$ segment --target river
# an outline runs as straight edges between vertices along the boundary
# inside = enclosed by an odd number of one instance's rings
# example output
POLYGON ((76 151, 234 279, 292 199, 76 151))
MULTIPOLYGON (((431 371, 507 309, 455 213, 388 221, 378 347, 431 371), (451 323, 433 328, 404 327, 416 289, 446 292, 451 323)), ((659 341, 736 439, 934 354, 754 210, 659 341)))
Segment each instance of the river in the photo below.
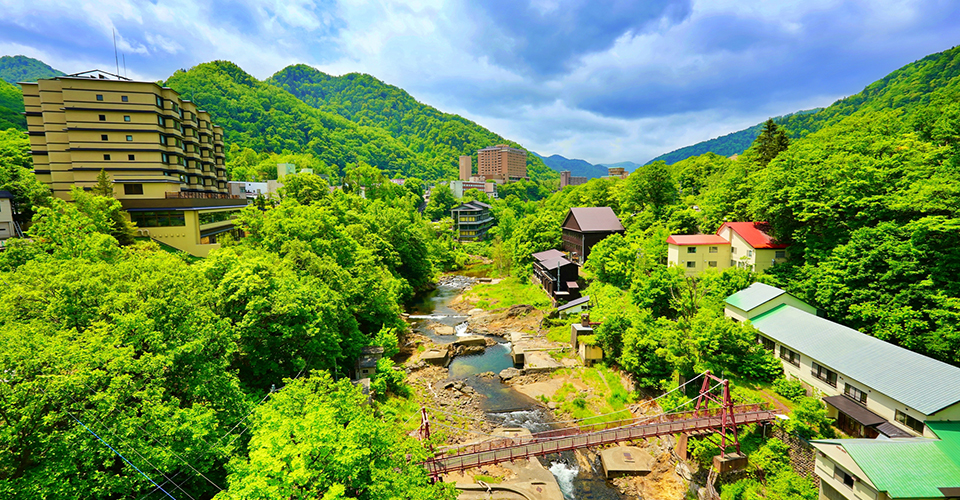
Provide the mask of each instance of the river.
MULTIPOLYGON (((552 415, 541 407, 538 402, 501 383, 498 377, 488 378, 475 376, 481 373, 492 372, 496 373, 513 365, 510 355, 510 344, 499 337, 489 337, 496 340, 498 344, 488 347, 483 354, 455 357, 448 367, 449 373, 448 378, 459 380, 469 379, 469 385, 485 397, 482 406, 489 420, 499 426, 528 428, 531 432, 540 432, 554 428, 552 415)), ((471 335, 468 317, 451 308, 450 304, 473 280, 468 277, 455 277, 439 285, 436 289, 419 296, 406 308, 415 330, 439 344, 453 343, 459 335, 471 335), (438 335, 428 324, 432 322, 454 327, 456 335, 438 335)), ((589 467, 581 467, 572 451, 541 457, 541 461, 557 479, 566 500, 618 500, 623 498, 615 488, 607 484, 598 460, 589 467)))

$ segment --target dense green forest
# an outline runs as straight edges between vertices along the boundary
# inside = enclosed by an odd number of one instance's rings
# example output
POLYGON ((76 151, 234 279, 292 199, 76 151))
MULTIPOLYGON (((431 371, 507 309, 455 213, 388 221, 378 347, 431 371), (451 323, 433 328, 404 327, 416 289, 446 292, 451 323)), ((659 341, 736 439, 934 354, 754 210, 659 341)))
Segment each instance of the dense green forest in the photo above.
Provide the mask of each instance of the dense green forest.
MULTIPOLYGON (((457 115, 445 113, 419 102, 402 89, 385 83, 369 75, 352 73, 337 77, 328 75, 312 67, 303 64, 288 66, 265 81, 289 92, 309 105, 323 111, 339 115, 361 125, 383 128, 407 147, 418 157, 422 170, 413 175, 423 178, 456 178, 459 155, 471 155, 476 166, 476 151, 484 147, 502 143, 517 147, 521 146, 457 115)), ((535 154, 529 154, 527 160, 528 175, 535 180, 559 179, 558 174, 549 168, 535 154)))
POLYGON ((598 178, 608 175, 607 167, 600 165, 594 165, 580 159, 568 159, 560 155, 555 154, 548 157, 545 157, 532 153, 541 159, 547 166, 556 171, 570 170, 572 176, 577 176, 591 178, 598 178))
POLYGON ((12 129, 0 137, 0 189, 10 189, 22 200, 29 200, 35 214, 26 239, 10 241, 0 260, 0 374, 0 498, 140 498, 156 488, 125 460, 134 464, 178 498, 287 498, 293 494, 318 498, 399 499, 454 498, 449 487, 431 485, 418 460, 426 457, 427 449, 406 435, 417 423, 405 424, 398 411, 406 401, 402 375, 384 358, 370 387, 378 405, 361 404, 367 399, 347 378, 363 345, 379 345, 394 353, 405 327, 400 304, 464 258, 447 227, 423 220, 415 209, 419 194, 386 181, 374 167, 360 166, 354 176, 382 189, 368 189, 366 199, 343 191, 330 192, 319 177, 303 173, 287 178, 281 204, 246 208, 237 219, 248 235, 196 263, 147 241, 120 246, 117 234, 128 230, 109 215, 121 211, 118 200, 74 190, 75 204, 53 199, 22 164, 27 138, 12 129))
POLYGON ((0 79, 16 86, 19 82, 32 81, 43 78, 50 78, 66 74, 53 68, 39 60, 21 55, 14 56, 0 56, 0 79))
MULTIPOLYGON (((956 47, 949 50, 931 55, 901 68, 868 86, 858 94, 842 99, 825 108, 799 112, 774 119, 780 126, 784 127, 792 139, 797 139, 836 123, 860 111, 902 110, 906 117, 912 116, 931 102, 935 93, 960 87, 960 50, 956 47)), ((671 164, 689 157, 711 152, 723 156, 738 154, 747 149, 759 133, 762 123, 753 127, 679 149, 652 159, 649 163, 661 160, 671 164)))
POLYGON ((24 110, 23 96, 19 88, 0 79, 0 130, 5 130, 9 128, 15 128, 21 130, 26 130, 26 122, 25 117, 21 114, 24 110))

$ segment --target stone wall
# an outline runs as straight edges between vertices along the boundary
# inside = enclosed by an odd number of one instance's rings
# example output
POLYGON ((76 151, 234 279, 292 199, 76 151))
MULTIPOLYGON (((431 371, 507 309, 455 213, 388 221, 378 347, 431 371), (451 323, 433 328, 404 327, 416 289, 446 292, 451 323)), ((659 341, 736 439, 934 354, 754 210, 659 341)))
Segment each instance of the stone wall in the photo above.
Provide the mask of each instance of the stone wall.
POLYGON ((772 437, 779 439, 785 443, 790 447, 790 464, 793 470, 799 475, 812 479, 816 487, 819 488, 819 478, 815 473, 816 449, 807 441, 801 437, 787 432, 777 425, 772 430, 772 437))

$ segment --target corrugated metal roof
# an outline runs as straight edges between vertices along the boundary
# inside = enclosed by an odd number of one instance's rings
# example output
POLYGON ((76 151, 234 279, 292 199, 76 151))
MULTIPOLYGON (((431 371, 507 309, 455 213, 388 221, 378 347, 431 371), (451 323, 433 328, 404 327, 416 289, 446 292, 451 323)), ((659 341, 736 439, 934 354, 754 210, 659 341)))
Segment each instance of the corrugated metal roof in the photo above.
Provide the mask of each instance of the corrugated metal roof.
POLYGON ((561 311, 589 302, 591 296, 587 295, 589 296, 584 296, 569 302, 565 304, 558 307, 558 311, 561 311))
POLYGON ((813 358, 820 364, 870 387, 925 415, 931 415, 960 401, 960 368, 955 367, 886 342, 844 326, 787 305, 781 305, 752 319, 752 323, 760 332, 795 351, 813 358))
POLYGON ((725 222, 717 232, 718 235, 725 227, 729 227, 755 249, 785 249, 788 245, 779 243, 768 234, 771 228, 769 224, 765 222, 725 222))
POLYGON ((742 290, 728 297, 725 302, 744 311, 749 311, 769 301, 786 293, 784 290, 762 283, 757 282, 742 290))
POLYGON ((554 249, 548 250, 531 254, 534 259, 538 261, 542 261, 550 259, 562 258, 566 255, 561 251, 554 249))
POLYGON ((580 227, 580 232, 625 231, 619 219, 610 207, 575 207, 570 209, 570 211, 580 227))
POLYGON ((845 439, 814 441, 814 443, 834 444, 842 447, 880 491, 885 491, 892 498, 942 498, 946 496, 939 489, 960 487, 960 422, 931 422, 927 423, 940 439, 913 438, 909 439, 845 439))

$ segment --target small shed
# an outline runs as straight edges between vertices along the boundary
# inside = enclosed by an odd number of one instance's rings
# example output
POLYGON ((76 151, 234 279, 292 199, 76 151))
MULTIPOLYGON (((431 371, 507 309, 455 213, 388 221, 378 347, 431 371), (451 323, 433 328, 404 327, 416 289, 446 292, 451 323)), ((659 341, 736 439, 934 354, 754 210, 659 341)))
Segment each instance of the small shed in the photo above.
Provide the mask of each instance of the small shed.
POLYGON ((580 323, 575 323, 571 325, 571 338, 570 342, 574 349, 578 349, 578 338, 583 335, 593 335, 594 332, 592 327, 584 325, 580 323))
POLYGON ((590 296, 584 296, 566 303, 558 307, 557 310, 561 318, 570 314, 580 314, 585 309, 589 308, 589 304, 590 296))
POLYGON ((383 356, 384 352, 384 348, 379 346, 368 346, 363 348, 357 362, 355 369, 357 379, 372 377, 376 372, 377 363, 383 356))
POLYGON ((601 348, 596 345, 596 337, 593 335, 583 335, 579 337, 579 342, 578 353, 581 360, 585 366, 590 366, 603 358, 603 352, 601 348))

